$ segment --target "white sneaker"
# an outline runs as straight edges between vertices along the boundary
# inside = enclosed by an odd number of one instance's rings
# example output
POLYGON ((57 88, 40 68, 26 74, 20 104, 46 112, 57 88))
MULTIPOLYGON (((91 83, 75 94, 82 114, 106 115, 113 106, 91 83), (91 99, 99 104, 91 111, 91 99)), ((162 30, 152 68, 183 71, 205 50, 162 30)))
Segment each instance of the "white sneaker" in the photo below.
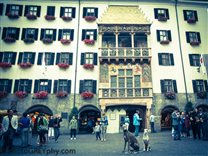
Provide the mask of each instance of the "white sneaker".
POLYGON ((73 138, 70 139, 73 140, 73 138))
POLYGON ((76 138, 73 139, 76 140, 76 138))

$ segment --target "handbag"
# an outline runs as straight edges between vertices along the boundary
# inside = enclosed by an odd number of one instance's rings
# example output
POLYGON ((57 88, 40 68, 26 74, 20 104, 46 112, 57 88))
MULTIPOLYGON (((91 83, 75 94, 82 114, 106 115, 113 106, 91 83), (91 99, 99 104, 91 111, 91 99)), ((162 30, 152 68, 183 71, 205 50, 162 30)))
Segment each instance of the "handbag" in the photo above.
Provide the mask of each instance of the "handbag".
POLYGON ((48 127, 43 125, 41 125, 38 127, 38 131, 43 131, 47 132, 48 131, 48 127))

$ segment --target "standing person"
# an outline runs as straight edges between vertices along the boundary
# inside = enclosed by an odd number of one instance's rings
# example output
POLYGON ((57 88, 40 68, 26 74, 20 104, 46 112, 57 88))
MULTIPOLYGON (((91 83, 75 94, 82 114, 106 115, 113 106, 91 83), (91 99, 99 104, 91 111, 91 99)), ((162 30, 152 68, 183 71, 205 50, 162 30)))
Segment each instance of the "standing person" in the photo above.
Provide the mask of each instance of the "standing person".
POLYGON ((185 119, 185 113, 183 112, 181 112, 180 120, 181 118, 180 123, 181 121, 181 135, 182 137, 186 137, 186 132, 185 119))
POLYGON ((189 139, 190 137, 190 131, 191 125, 190 121, 189 114, 186 114, 185 117, 185 123, 186 135, 189 139))
POLYGON ((130 122, 129 116, 127 115, 124 120, 124 124, 126 125, 127 130, 128 130, 130 122))
POLYGON ((29 132, 30 124, 30 120, 27 115, 27 113, 23 113, 23 115, 19 122, 19 124, 22 130, 21 131, 21 135, 22 147, 25 147, 29 145, 29 132))
POLYGON ((133 125, 135 126, 135 130, 134 134, 137 138, 139 135, 139 133, 140 123, 142 119, 141 117, 140 119, 140 114, 139 110, 137 110, 133 117, 133 125))
POLYGON ((180 140, 180 136, 179 123, 180 114, 179 113, 176 109, 172 114, 171 117, 172 115, 172 125, 174 129, 174 140, 180 140))
POLYGON ((48 129, 48 122, 45 116, 44 117, 44 113, 40 113, 40 118, 39 116, 38 121, 37 125, 38 123, 38 128, 39 140, 39 144, 42 145, 46 143, 46 139, 45 134, 47 133, 48 129))
POLYGON ((55 138, 55 142, 59 142, 57 141, 60 135, 60 122, 62 122, 62 118, 61 117, 57 115, 54 120, 54 130, 55 138))
POLYGON ((101 140, 100 134, 101 130, 101 128, 99 124, 98 123, 97 121, 96 124, 94 128, 94 131, 96 135, 96 140, 100 139, 101 140))
POLYGON ((71 140, 74 140, 72 139, 76 140, 76 131, 78 127, 77 121, 75 117, 76 116, 73 116, 69 124, 71 131, 71 140))
POLYGON ((191 110, 190 117, 190 118, 192 129, 194 139, 196 139, 197 134, 198 135, 198 139, 201 139, 199 128, 199 120, 200 122, 198 115, 198 111, 196 107, 192 112, 191 110))
POLYGON ((18 127, 18 120, 16 115, 13 115, 13 111, 10 109, 8 110, 7 111, 8 115, 4 117, 2 122, 3 134, 4 132, 3 137, 3 152, 8 151, 6 150, 11 150, 12 148, 13 138, 14 134, 18 127))
POLYGON ((154 125, 155 121, 155 115, 154 117, 153 113, 151 113, 150 118, 150 123, 151 129, 151 133, 155 133, 154 125))
POLYGON ((102 123, 100 123, 101 125, 101 141, 106 141, 106 135, 108 123, 108 119, 106 115, 105 114, 104 112, 100 122, 102 123))
POLYGON ((202 117, 204 114, 204 113, 202 109, 203 108, 199 108, 198 115, 197 115, 199 119, 198 126, 198 130, 200 134, 201 137, 201 133, 203 138, 204 135, 204 129, 202 128, 203 126, 202 127, 203 123, 202 117))
POLYGON ((202 127, 204 134, 203 135, 203 139, 204 141, 208 141, 208 112, 204 112, 201 119, 202 123, 202 127))
POLYGON ((49 140, 53 138, 54 136, 54 120, 53 116, 50 116, 49 120, 48 129, 48 138, 49 140))

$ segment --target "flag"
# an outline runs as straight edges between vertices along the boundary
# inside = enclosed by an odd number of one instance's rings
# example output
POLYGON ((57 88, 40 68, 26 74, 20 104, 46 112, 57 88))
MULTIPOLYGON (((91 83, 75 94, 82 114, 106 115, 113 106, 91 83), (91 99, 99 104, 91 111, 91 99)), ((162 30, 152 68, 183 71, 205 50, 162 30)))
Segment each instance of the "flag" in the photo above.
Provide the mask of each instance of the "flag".
POLYGON ((201 53, 200 60, 200 72, 201 70, 203 74, 206 74, 206 67, 205 67, 203 55, 201 53))

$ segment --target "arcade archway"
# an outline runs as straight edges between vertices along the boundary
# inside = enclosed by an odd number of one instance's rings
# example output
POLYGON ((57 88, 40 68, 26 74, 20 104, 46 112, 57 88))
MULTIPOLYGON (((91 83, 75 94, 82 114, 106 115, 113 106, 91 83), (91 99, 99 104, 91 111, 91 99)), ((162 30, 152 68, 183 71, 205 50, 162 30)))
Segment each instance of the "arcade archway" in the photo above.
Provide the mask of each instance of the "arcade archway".
POLYGON ((43 113, 47 116, 52 116, 53 114, 52 110, 48 107, 44 105, 35 105, 30 107, 24 112, 31 115, 31 119, 33 123, 33 128, 32 126, 33 133, 36 133, 37 131, 37 123, 38 115, 39 113, 43 113))
POLYGON ((170 106, 166 106, 162 109, 161 114, 161 130, 171 130, 172 128, 172 120, 171 115, 174 110, 178 110, 179 109, 175 106, 169 105, 170 106))
POLYGON ((86 105, 82 107, 79 110, 79 133, 92 133, 93 131, 93 127, 94 127, 96 122, 100 119, 101 115, 101 113, 99 109, 95 106, 91 105, 86 105))
POLYGON ((53 114, 52 110, 48 107, 44 105, 35 105, 30 107, 24 112, 28 114, 35 113, 35 112, 47 114, 47 115, 52 116, 53 114))
POLYGON ((205 112, 208 112, 208 105, 204 104, 199 105, 197 106, 198 110, 199 108, 203 108, 201 109, 205 112))

